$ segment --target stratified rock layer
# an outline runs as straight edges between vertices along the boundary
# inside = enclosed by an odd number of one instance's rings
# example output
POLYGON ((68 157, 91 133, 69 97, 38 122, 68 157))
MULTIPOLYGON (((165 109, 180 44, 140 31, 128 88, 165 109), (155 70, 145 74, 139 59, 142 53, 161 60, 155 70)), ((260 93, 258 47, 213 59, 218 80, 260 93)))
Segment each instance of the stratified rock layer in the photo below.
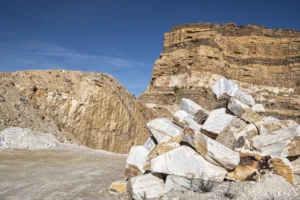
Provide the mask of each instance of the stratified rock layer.
POLYGON ((169 32, 165 34, 164 48, 159 58, 155 63, 151 82, 148 88, 141 96, 142 101, 148 103, 153 103, 167 107, 179 102, 181 98, 187 98, 191 99, 207 110, 211 110, 219 104, 216 100, 210 88, 221 75, 236 82, 243 91, 253 96, 256 102, 264 105, 266 109, 266 115, 272 115, 278 118, 283 119, 289 118, 300 122, 300 32, 291 30, 273 29, 266 29, 262 26, 248 25, 243 27, 232 24, 221 24, 201 23, 199 24, 191 24, 176 26, 169 32))
POLYGON ((0 129, 3 130, 7 127, 12 126, 35 129, 43 132, 55 134, 59 138, 63 132, 69 133, 67 137, 61 139, 75 139, 80 144, 93 148, 106 150, 121 153, 128 153, 131 146, 143 144, 147 139, 149 132, 144 124, 156 116, 154 111, 135 98, 120 84, 111 76, 101 73, 93 73, 74 71, 52 70, 50 71, 25 71, 10 73, 0 73, 0 129))

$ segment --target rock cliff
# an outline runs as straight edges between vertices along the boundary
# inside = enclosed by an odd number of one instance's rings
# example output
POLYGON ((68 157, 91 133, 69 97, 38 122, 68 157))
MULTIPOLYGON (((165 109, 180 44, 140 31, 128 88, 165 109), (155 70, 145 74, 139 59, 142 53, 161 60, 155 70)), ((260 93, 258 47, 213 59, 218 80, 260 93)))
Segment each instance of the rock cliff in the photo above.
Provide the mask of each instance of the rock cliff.
POLYGON ((148 132, 145 123, 156 116, 155 111, 147 107, 132 95, 120 84, 112 77, 106 74, 58 70, 53 70, 49 71, 25 71, 10 73, 0 73, 0 129, 2 130, 11 126, 27 128, 54 134, 62 141, 67 140, 72 140, 80 144, 93 148, 106 150, 121 153, 127 153, 132 145, 141 144, 147 140, 148 132))
POLYGON ((210 88, 215 81, 221 76, 228 78, 236 82, 242 90, 250 94, 255 98, 256 102, 263 104, 266 108, 266 115, 272 115, 282 119, 289 118, 300 122, 300 32, 292 30, 274 29, 266 29, 261 26, 250 25, 244 26, 238 26, 234 24, 221 24, 202 23, 198 24, 190 24, 175 26, 170 32, 165 34, 165 38, 163 50, 159 58, 155 63, 151 82, 147 90, 141 95, 140 99, 146 103, 152 103, 166 107, 179 103, 180 99, 185 98, 189 98, 198 103, 206 109, 211 110, 218 105, 210 88))

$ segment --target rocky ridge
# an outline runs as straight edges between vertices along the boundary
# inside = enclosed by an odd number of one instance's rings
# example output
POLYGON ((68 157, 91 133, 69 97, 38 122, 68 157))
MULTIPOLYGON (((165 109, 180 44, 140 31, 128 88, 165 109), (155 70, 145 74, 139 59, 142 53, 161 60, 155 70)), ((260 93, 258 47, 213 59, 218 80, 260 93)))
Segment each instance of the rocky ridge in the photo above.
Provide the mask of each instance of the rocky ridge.
POLYGON ((71 141, 78 144, 97 149, 101 149, 119 153, 127 153, 132 145, 142 144, 148 138, 148 131, 145 125, 146 122, 156 117, 157 112, 147 107, 132 95, 120 84, 111 76, 101 73, 58 70, 50 70, 46 71, 24 71, 0 74, 0 131, 10 127, 20 127, 55 135, 61 141, 71 141))
POLYGON ((270 115, 282 119, 293 119, 300 122, 300 32, 292 30, 274 29, 266 29, 261 26, 252 25, 242 26, 238 26, 234 24, 223 24, 202 23, 198 24, 189 24, 176 26, 169 32, 165 34, 163 51, 155 62, 151 82, 147 90, 142 94, 140 98, 143 102, 155 104, 172 110, 172 106, 178 104, 182 98, 188 98, 203 106, 207 110, 212 110, 220 103, 214 99, 214 95, 210 89, 213 83, 222 76, 232 80, 237 83, 239 87, 254 97, 254 99, 266 108, 266 115, 270 115))
POLYGON ((125 180, 114 182, 111 186, 111 191, 118 194, 128 194, 133 199, 156 199, 170 196, 174 192, 178 191, 185 192, 192 191, 198 193, 211 193, 215 188, 222 187, 227 184, 236 186, 243 185, 243 181, 254 181, 259 183, 269 181, 269 177, 279 180, 281 184, 286 186, 294 192, 281 194, 274 191, 269 194, 252 194, 249 190, 247 193, 252 196, 244 196, 244 192, 231 191, 231 186, 227 186, 227 190, 222 192, 218 189, 209 197, 214 199, 223 198, 249 199, 272 198, 285 198, 296 199, 299 194, 290 184, 296 184, 295 171, 291 161, 300 156, 299 140, 300 132, 300 125, 291 120, 281 120, 271 117, 262 117, 263 106, 255 102, 252 96, 242 90, 234 83, 223 77, 214 82, 211 88, 217 101, 222 101, 221 106, 209 112, 196 103, 189 99, 182 99, 180 105, 181 110, 175 113, 173 120, 169 120, 165 118, 157 118, 147 123, 151 136, 144 145, 132 146, 126 162, 125 180), (277 175, 283 179, 276 179, 277 175))

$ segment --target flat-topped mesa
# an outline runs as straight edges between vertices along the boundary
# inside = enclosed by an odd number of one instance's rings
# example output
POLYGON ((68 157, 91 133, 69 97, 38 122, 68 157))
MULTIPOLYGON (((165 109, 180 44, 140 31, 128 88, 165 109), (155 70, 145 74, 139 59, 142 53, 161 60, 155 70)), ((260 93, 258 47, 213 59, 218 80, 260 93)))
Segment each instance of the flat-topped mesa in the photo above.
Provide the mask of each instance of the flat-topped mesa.
POLYGON ((186 24, 173 27, 172 31, 165 34, 164 46, 163 51, 154 66, 151 83, 146 91, 141 95, 140 99, 146 103, 154 103, 158 105, 168 106, 176 104, 183 98, 187 98, 191 99, 209 111, 219 104, 211 91, 211 86, 222 76, 232 80, 237 83, 242 90, 253 96, 256 102, 264 105, 266 109, 266 115, 272 115, 279 118, 291 118, 300 121, 300 31, 281 29, 267 29, 262 26, 251 25, 243 26, 238 26, 232 23, 228 24, 198 23, 200 24, 186 24))

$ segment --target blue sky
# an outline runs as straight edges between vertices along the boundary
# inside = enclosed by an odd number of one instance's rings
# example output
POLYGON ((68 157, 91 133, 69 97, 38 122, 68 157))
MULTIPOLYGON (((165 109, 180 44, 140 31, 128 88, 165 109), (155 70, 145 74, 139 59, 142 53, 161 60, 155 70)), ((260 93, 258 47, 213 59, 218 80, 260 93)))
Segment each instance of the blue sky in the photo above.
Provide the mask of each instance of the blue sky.
POLYGON ((196 23, 201 21, 222 23, 234 22, 239 25, 254 24, 259 24, 269 28, 292 28, 300 31, 300 1, 292 0, 279 1, 275 0, 246 1, 226 0, 212 0, 208 1, 194 0, 179 1, 175 0, 151 0, 145 1, 137 0, 39 0, 0 0, 0 71, 12 71, 30 69, 62 69, 103 72, 112 75, 132 93, 137 96, 145 90, 150 81, 154 62, 159 57, 163 43, 163 34, 171 29, 174 25, 186 23, 196 23))

